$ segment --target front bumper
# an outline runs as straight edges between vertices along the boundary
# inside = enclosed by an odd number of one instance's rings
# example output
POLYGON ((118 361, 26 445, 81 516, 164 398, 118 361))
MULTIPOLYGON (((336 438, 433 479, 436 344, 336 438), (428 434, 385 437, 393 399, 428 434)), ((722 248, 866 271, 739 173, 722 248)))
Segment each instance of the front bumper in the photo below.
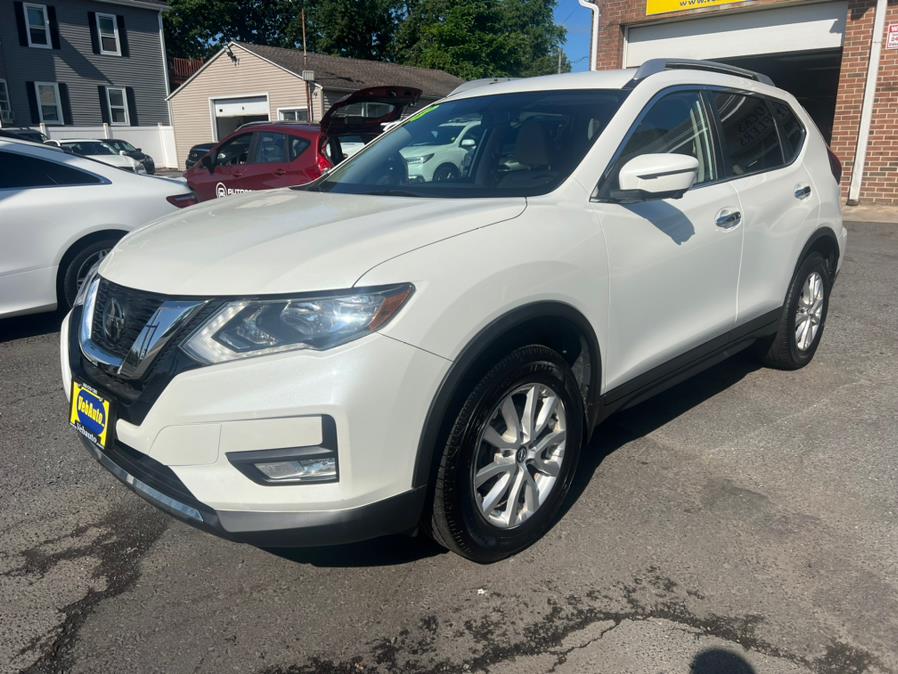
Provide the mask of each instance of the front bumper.
POLYGON ((340 510, 294 512, 216 511, 196 500, 175 474, 162 465, 118 443, 108 452, 103 451, 81 436, 82 444, 99 463, 130 489, 149 502, 189 525, 229 540, 265 547, 302 547, 344 544, 390 534, 415 530, 424 505, 425 491, 420 487, 368 505, 340 510))
MULTIPOLYGON (((226 538, 268 546, 342 543, 410 530, 416 527, 423 503, 424 491, 412 489, 416 451, 428 406, 450 362, 377 333, 327 352, 297 351, 183 371, 172 378, 148 404, 145 414, 115 420, 111 445, 104 451, 88 446, 97 460, 138 494, 187 523, 226 538), (259 484, 234 466, 234 455, 322 444, 324 420, 329 417, 336 429, 339 480, 320 484, 259 484)), ((70 316, 63 322, 61 360, 64 387, 70 395, 73 375, 125 410, 120 394, 85 367, 70 316)))

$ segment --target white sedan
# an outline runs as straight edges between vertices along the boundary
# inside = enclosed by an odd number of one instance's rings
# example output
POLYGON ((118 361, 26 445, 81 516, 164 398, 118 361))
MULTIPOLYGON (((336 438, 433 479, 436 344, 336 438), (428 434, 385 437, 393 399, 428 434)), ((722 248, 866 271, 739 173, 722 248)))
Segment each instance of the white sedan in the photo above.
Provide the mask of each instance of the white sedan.
POLYGON ((145 174, 146 170, 143 163, 115 150, 110 144, 94 139, 65 139, 47 141, 47 144, 59 147, 64 150, 80 156, 85 157, 134 173, 145 174))
POLYGON ((176 209, 196 203, 195 197, 183 184, 161 178, 132 175, 100 162, 66 153, 56 148, 22 141, 0 138, 0 255, 0 318, 70 306, 87 272, 128 232, 176 209))

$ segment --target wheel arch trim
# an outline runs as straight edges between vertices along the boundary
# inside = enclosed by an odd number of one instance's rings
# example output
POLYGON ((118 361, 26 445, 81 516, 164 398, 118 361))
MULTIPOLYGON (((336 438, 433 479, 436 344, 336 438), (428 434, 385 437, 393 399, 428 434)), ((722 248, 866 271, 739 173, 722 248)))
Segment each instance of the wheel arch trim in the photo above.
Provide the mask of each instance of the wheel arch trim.
POLYGON ((591 431, 598 416, 601 393, 601 381, 602 363, 599 342, 593 327, 581 312, 571 305, 560 301, 549 300, 536 302, 517 307, 498 317, 483 328, 467 343, 444 376, 428 408, 419 438, 415 459, 412 483, 412 487, 429 486, 438 440, 445 421, 445 417, 465 377, 487 350, 517 327, 532 321, 556 318, 571 322, 586 340, 591 362, 588 392, 584 407, 586 415, 584 429, 587 434, 591 431))

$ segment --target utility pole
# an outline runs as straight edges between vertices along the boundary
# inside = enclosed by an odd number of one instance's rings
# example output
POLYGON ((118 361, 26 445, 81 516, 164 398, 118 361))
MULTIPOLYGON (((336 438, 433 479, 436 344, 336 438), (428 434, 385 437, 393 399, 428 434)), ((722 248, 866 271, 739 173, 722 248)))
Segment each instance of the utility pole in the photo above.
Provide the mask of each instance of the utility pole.
MULTIPOLYGON (((302 45, 303 47, 303 66, 304 72, 308 70, 307 52, 306 45, 306 30, 305 11, 303 6, 301 10, 302 45)), ((308 80, 304 79, 306 96, 308 121, 310 122, 314 121, 314 107, 311 94, 311 86, 308 80)))
POLYGON ((562 51, 559 47, 558 53, 557 72, 559 75, 562 71, 562 51))

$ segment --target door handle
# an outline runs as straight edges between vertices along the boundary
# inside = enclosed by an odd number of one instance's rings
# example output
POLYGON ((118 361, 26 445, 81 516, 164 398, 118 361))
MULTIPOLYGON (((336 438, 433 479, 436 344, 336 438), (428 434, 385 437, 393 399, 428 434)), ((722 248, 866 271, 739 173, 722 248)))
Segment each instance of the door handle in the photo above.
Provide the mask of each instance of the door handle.
POLYGON ((808 185, 797 185, 794 191, 794 196, 799 199, 805 199, 811 195, 811 187, 808 185))
POLYGON ((278 169, 274 171, 274 175, 278 176, 282 176, 286 174, 288 172, 284 169, 278 169))
POLYGON ((235 177, 240 177, 242 176, 244 172, 241 170, 238 171, 236 170, 231 174, 235 177))
POLYGON ((733 209, 724 208, 717 214, 715 222, 718 228, 727 229, 731 229, 737 226, 741 223, 742 217, 741 212, 733 209))

